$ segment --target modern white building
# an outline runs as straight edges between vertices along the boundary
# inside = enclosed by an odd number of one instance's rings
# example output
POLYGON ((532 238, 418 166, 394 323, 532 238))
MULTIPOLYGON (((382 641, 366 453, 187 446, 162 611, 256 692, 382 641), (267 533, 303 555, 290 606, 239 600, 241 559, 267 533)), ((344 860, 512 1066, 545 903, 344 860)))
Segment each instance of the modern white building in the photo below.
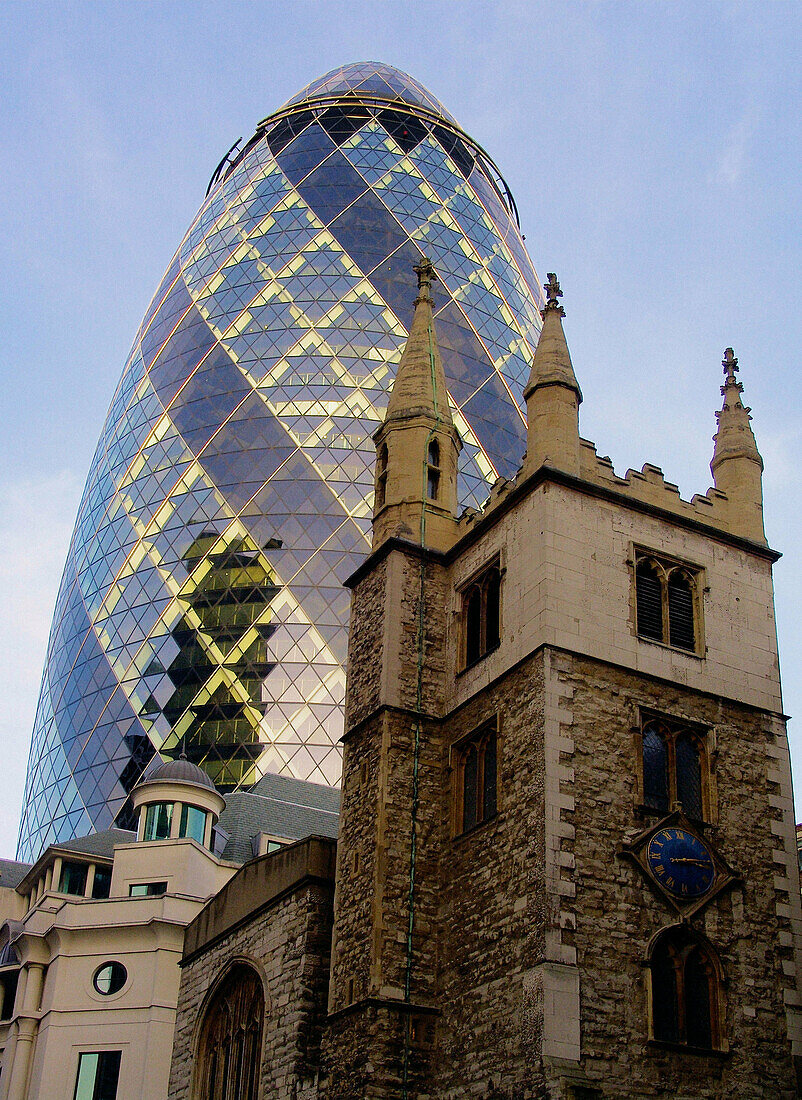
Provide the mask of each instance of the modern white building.
POLYGON ((233 796, 230 809, 202 770, 183 758, 162 764, 132 792, 138 819, 138 831, 109 830, 48 848, 34 865, 2 863, 0 873, 0 987, 2 994, 0 1100, 140 1100, 151 1097, 166 1097, 185 928, 245 861, 313 831, 336 835, 338 791, 271 775, 253 793, 233 796))

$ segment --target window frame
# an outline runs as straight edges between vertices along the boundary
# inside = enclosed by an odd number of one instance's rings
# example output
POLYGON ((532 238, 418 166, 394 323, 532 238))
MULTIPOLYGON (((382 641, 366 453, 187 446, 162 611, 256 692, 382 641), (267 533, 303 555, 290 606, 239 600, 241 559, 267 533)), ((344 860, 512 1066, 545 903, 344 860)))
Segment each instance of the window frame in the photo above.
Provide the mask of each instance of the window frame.
POLYGON ((73 1100, 81 1100, 88 1094, 78 1092, 81 1085, 81 1071, 83 1059, 95 1057, 97 1061, 95 1067, 94 1080, 83 1083, 90 1085, 92 1090, 90 1100, 112 1100, 118 1096, 122 1056, 122 1049, 111 1049, 93 1050, 78 1051, 78 1059, 73 1096, 73 1100), (103 1082, 101 1077, 102 1069, 102 1063, 116 1054, 116 1070, 113 1097, 108 1093, 104 1095, 98 1091, 103 1082))
POLYGON ((680 803, 684 815, 695 824, 715 824, 716 818, 715 753, 711 729, 699 723, 643 708, 639 712, 639 722, 636 730, 637 788, 637 810, 640 815, 668 816, 680 803), (647 802, 644 750, 644 735, 649 727, 657 727, 664 740, 666 751, 667 770, 666 797, 667 805, 665 809, 647 802), (700 778, 700 796, 702 816, 697 816, 679 800, 679 775, 677 767, 677 743, 683 740, 691 740, 698 750, 700 778))
POLYGON ((438 503, 440 498, 441 475, 442 471, 440 445, 436 438, 432 438, 427 442, 426 459, 426 501, 438 503))
POLYGON ((707 938, 683 925, 675 925, 658 932, 652 939, 645 962, 647 973, 647 1007, 649 1044, 691 1054, 725 1054, 730 1050, 726 1035, 726 1001, 725 992, 726 980, 718 953, 707 938), (690 959, 698 951, 706 971, 708 998, 710 1046, 700 1046, 688 1041, 687 965, 690 959), (658 1034, 656 1000, 658 992, 655 977, 656 964, 662 960, 663 954, 673 970, 673 981, 671 1013, 677 1033, 672 1039, 658 1034))
POLYGON ((175 810, 175 802, 167 800, 145 804, 141 812, 145 814, 142 836, 142 841, 149 843, 170 839, 172 834, 172 827, 175 810), (149 832, 157 833, 159 829, 161 812, 166 818, 167 831, 162 835, 155 835, 149 836, 149 832))
POLYGON ((459 604, 459 622, 460 626, 458 674, 473 668, 500 647, 502 637, 504 577, 506 570, 502 562, 502 552, 498 552, 485 562, 464 581, 458 585, 456 591, 459 604), (497 608, 494 635, 488 636, 488 597, 490 593, 490 580, 497 576, 497 608), (478 597, 479 618, 478 625, 478 651, 474 655, 470 635, 470 611, 471 601, 474 596, 478 597))
POLYGON ((125 990, 129 982, 130 977, 129 972, 125 964, 115 959, 104 961, 95 969, 92 979, 92 988, 97 994, 105 999, 116 996, 125 990), (101 974, 109 970, 109 984, 115 986, 105 990, 98 985, 101 974), (112 984, 112 977, 118 979, 112 984))
POLYGON ((628 561, 632 572, 632 614, 633 632, 639 641, 667 648, 674 652, 703 659, 706 653, 704 633, 703 598, 707 588, 704 568, 699 565, 638 544, 632 544, 628 561), (694 643, 692 648, 671 642, 671 616, 669 604, 669 584, 671 576, 680 571, 687 576, 691 591, 694 643), (638 571, 642 563, 650 563, 657 572, 661 596, 661 639, 641 631, 638 619, 638 571))
POLYGON ((89 864, 77 860, 62 858, 57 893, 71 897, 85 898, 89 868, 89 864), (69 876, 77 872, 81 877, 81 889, 67 889, 69 876))
POLYGON ((374 494, 374 511, 377 512, 383 508, 386 502, 387 473, 388 465, 388 450, 386 442, 382 442, 378 450, 376 466, 376 472, 374 494))
POLYGON ((452 778, 452 835, 454 839, 469 836, 497 818, 500 812, 499 783, 501 750, 501 736, 498 716, 494 715, 450 745, 449 755, 452 778), (465 765, 469 754, 474 748, 477 755, 477 767, 475 797, 476 816, 474 821, 465 827, 465 765), (492 740, 494 747, 493 757, 495 774, 494 805, 489 813, 486 806, 488 746, 492 740))
POLYGON ((155 897, 162 896, 167 893, 168 883, 166 880, 154 880, 146 882, 130 883, 128 897, 155 897))

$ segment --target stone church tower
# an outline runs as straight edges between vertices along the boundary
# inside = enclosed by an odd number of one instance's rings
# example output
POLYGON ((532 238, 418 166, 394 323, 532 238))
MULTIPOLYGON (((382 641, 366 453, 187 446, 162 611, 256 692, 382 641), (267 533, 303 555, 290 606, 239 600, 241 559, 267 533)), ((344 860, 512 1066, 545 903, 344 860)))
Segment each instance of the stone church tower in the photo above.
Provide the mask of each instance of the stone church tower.
POLYGON ((354 576, 343 780, 328 1021, 324 1028, 322 1095, 333 1098, 786 1097, 798 1096, 800 900, 788 751, 779 682, 771 569, 777 558, 763 536, 760 460, 737 378, 737 360, 728 348, 713 460, 715 487, 687 502, 650 463, 620 478, 578 431, 580 392, 565 339, 559 283, 549 275, 543 329, 527 387, 528 451, 516 481, 497 483, 483 512, 456 516, 456 464, 460 443, 449 409, 432 312, 432 266, 419 265, 415 318, 377 444, 377 487, 372 554, 354 576))

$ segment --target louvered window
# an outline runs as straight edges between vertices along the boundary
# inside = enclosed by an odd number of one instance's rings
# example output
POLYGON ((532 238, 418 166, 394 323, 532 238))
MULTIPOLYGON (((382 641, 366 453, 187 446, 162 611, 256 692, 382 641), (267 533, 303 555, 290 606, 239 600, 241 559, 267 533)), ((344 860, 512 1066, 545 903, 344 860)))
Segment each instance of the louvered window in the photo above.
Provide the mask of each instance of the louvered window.
POLYGON ((641 637, 691 652, 697 652, 699 637, 697 618, 699 614, 697 572, 683 565, 665 560, 654 555, 638 552, 635 569, 637 633, 641 637))
POLYGON ((688 817, 698 821, 707 820, 706 807, 710 782, 708 761, 705 746, 706 736, 704 731, 673 720, 655 717, 646 719, 642 731, 642 801, 645 808, 666 815, 677 802, 688 817))
POLYGON ((440 450, 437 441, 433 441, 429 443, 427 451, 427 498, 433 500, 437 500, 439 495, 440 475, 440 450))
POLYGON ((672 646, 693 650, 695 645, 694 624, 693 592, 691 582, 684 571, 675 570, 669 576, 667 587, 669 627, 669 641, 672 646))
POLYGON ((655 565, 646 559, 638 563, 637 572, 637 608, 638 634, 659 641, 663 641, 662 585, 655 565))

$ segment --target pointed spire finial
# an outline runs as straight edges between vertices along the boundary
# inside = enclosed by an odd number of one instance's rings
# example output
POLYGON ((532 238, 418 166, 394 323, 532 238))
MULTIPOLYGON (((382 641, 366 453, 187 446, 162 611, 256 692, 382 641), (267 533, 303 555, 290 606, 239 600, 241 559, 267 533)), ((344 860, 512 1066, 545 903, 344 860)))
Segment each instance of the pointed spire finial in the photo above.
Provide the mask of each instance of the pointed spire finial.
POLYGON ((418 296, 415 301, 416 306, 420 300, 432 300, 432 295, 431 291, 432 283, 438 278, 433 265, 428 257, 424 257, 419 264, 414 265, 413 269, 417 276, 418 284, 418 296))
POLYGON ((736 385, 742 390, 742 384, 738 382, 735 376, 739 369, 738 360, 735 356, 732 348, 726 348, 722 362, 723 371, 725 376, 725 385, 721 387, 721 392, 723 396, 728 385, 736 385))
POLYGON ((563 296, 559 282, 555 273, 548 273, 548 281, 544 288, 545 289, 547 298, 545 307, 540 313, 545 320, 546 313, 550 311, 558 311, 561 317, 565 316, 564 308, 560 305, 558 299, 563 296))

